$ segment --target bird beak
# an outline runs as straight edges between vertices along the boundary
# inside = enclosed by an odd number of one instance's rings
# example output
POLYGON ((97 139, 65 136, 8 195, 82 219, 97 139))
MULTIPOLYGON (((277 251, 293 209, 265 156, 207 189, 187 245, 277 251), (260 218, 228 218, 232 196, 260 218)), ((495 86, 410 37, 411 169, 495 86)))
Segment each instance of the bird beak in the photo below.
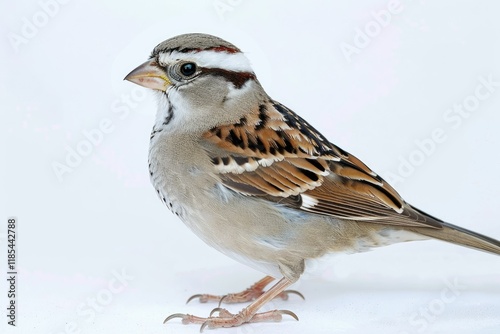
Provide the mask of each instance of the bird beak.
POLYGON ((139 66, 129 73, 124 79, 147 88, 163 91, 166 91, 168 87, 171 83, 163 69, 159 66, 155 60, 149 60, 139 66))

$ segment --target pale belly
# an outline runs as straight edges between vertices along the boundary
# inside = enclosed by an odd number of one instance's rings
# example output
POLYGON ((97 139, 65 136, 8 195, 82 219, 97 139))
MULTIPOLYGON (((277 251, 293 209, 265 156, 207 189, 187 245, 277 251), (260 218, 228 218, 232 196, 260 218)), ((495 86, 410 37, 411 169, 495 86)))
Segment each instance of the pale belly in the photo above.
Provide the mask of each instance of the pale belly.
POLYGON ((194 233, 210 246, 238 261, 274 277, 283 277, 283 268, 288 268, 296 280, 302 272, 293 272, 294 268, 301 268, 303 263, 330 254, 363 252, 372 248, 399 242, 425 239, 416 234, 370 223, 357 223, 300 211, 260 199, 241 195, 226 188, 218 182, 217 177, 210 173, 211 165, 203 151, 196 150, 196 146, 188 147, 181 150, 177 149, 174 142, 170 141, 168 145, 153 147, 150 153, 150 163, 151 181, 161 199, 169 209, 181 219, 194 233), (197 165, 189 165, 189 161, 195 161, 197 165), (194 155, 189 157, 178 152, 194 155))

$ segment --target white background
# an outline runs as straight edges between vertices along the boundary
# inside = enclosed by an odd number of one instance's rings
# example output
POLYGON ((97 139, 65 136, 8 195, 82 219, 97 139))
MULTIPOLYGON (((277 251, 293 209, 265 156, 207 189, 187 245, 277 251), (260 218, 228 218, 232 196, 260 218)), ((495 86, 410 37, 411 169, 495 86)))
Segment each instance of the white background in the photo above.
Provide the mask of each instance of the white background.
MULTIPOLYGON (((452 1, 405 1, 382 29, 372 15, 388 8, 388 1, 261 1, 233 0, 124 2, 115 0, 73 1, 56 6, 50 0, 1 2, 0 95, 2 136, 0 258, 1 272, 6 273, 6 219, 10 216, 18 217, 18 327, 12 330, 2 314, 0 327, 12 333, 198 333, 197 326, 182 326, 178 319, 163 326, 163 318, 177 311, 206 316, 215 305, 184 302, 190 295, 202 292, 222 293, 239 291, 263 276, 207 247, 161 204, 148 180, 147 159, 149 135, 156 108, 151 93, 121 79, 146 58, 157 43, 183 32, 206 32, 225 38, 246 52, 269 95, 301 114, 334 143, 356 155, 387 179, 397 174, 405 160, 413 159, 411 170, 393 184, 409 203, 448 221, 500 239, 499 204, 500 88, 498 84, 460 124, 444 120, 447 110, 466 101, 473 104, 480 77, 500 83, 500 6, 495 2, 452 1), (58 178, 53 166, 66 163, 68 152, 79 148, 89 153, 58 178), (88 146, 83 132, 95 131, 103 121, 111 128, 95 145, 88 146), (415 141, 426 142, 437 128, 447 139, 422 153, 415 141), (125 271, 129 277, 124 288, 115 283, 115 273, 125 271), (357 52, 348 57, 340 50, 349 43, 357 52), (359 34, 367 28, 371 35, 362 46, 359 34)), ((295 287, 306 296, 306 302, 292 296, 288 302, 276 301, 266 308, 292 309, 300 318, 299 323, 288 318, 280 324, 257 324, 219 331, 223 333, 450 333, 498 333, 500 329, 500 257, 434 241, 395 245, 359 255, 343 256, 317 264, 295 287)), ((7 306, 7 284, 2 273, 0 283, 1 310, 7 306)))

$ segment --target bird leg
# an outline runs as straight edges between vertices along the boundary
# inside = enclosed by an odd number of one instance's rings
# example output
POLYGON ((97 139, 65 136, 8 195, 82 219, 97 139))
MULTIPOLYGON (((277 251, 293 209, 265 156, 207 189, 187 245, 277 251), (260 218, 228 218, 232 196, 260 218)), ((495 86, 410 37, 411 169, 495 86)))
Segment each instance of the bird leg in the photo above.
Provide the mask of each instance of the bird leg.
MULTIPOLYGON (((267 276, 257 282, 247 289, 243 291, 236 293, 230 293, 224 296, 213 295, 209 294, 197 294, 192 296, 188 299, 186 303, 189 303, 192 299, 199 298, 200 303, 213 302, 218 302, 219 306, 223 303, 228 304, 249 302, 255 300, 264 293, 264 288, 275 279, 271 276, 267 276)), ((284 290, 274 298, 280 298, 283 300, 288 300, 290 294, 295 294, 299 296, 303 299, 305 299, 303 295, 299 292, 294 290, 284 290)))
POLYGON ((286 288, 292 284, 292 281, 284 277, 267 291, 263 293, 258 297, 248 306, 235 315, 224 309, 219 307, 214 309, 207 318, 199 317, 187 314, 176 313, 171 315, 165 319, 164 323, 174 318, 181 318, 183 324, 201 324, 200 332, 207 328, 211 329, 225 327, 234 327, 239 326, 245 323, 264 322, 272 321, 277 322, 281 321, 284 314, 290 315, 298 321, 298 317, 292 312, 287 310, 276 310, 259 313, 256 312, 264 305, 284 292, 286 288), (218 313, 218 316, 213 316, 214 313, 218 313))

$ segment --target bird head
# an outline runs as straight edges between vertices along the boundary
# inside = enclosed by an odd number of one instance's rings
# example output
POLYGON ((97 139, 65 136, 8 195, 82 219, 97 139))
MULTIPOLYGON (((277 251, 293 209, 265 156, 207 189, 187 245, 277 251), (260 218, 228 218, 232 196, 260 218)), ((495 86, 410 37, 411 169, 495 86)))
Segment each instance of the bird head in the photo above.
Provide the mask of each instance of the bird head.
POLYGON ((153 50, 148 61, 142 64, 129 73, 124 79, 159 92, 160 108, 170 109, 170 118, 174 119, 181 124, 194 123, 216 125, 229 122, 235 122, 243 115, 249 112, 256 104, 255 100, 261 99, 264 93, 245 55, 234 45, 220 38, 205 34, 196 33, 180 35, 167 40, 157 45, 153 50))

